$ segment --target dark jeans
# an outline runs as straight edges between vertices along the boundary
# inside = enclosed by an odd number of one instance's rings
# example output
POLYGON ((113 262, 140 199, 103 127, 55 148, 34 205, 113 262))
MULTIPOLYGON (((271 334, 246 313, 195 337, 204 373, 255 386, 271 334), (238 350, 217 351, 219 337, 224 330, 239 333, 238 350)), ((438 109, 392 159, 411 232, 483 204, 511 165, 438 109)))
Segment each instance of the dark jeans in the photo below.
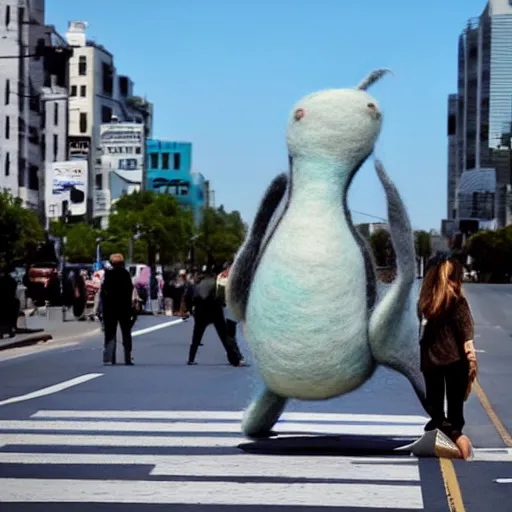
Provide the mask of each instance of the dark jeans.
POLYGON ((437 368, 424 373, 424 377, 426 386, 427 404, 430 410, 431 420, 425 427, 425 431, 439 429, 454 441, 462 434, 462 430, 465 424, 463 409, 464 409, 464 399, 468 384, 469 372, 469 367, 466 360, 462 360, 455 363, 437 368), (445 416, 444 405, 445 393, 447 402, 447 413, 445 416))
POLYGON ((132 336, 131 332, 132 324, 132 318, 130 312, 123 314, 117 312, 103 311, 104 334, 105 346, 110 342, 115 339, 118 323, 121 329, 123 346, 126 352, 132 352, 132 336))
POLYGON ((238 365, 243 358, 236 342, 236 323, 235 326, 235 336, 232 335, 232 326, 228 329, 228 325, 223 314, 222 309, 218 312, 208 313, 199 312, 194 316, 194 326, 191 346, 189 353, 189 362, 194 362, 198 349, 205 331, 209 324, 213 324, 226 352, 229 363, 235 366, 238 365))

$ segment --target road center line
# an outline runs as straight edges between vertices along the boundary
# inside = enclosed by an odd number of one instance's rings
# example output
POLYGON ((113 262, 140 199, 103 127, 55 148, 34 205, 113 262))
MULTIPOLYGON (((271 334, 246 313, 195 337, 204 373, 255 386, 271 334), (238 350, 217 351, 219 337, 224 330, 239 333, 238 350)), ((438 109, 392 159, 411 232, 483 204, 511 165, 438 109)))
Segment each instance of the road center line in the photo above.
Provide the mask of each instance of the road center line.
POLYGON ((167 322, 146 328, 138 330, 132 332, 132 337, 134 337, 138 336, 152 332, 181 323, 185 322, 184 321, 183 319, 178 319, 170 321, 167 322))
POLYGON ((99 377, 103 375, 102 373, 92 373, 90 374, 85 374, 76 378, 53 385, 27 394, 0 401, 0 406, 7 405, 45 396, 59 392, 71 387, 78 385, 99 377))
POLYGON ((499 479, 495 479, 494 482, 500 484, 511 484, 512 482, 512 478, 497 478, 499 479))
POLYGON ((465 509, 460 488, 453 464, 453 462, 449 459, 439 458, 442 477, 444 482, 448 505, 450 512, 465 512, 465 509))
POLYGON ((482 406, 487 414, 490 420, 496 429, 503 441, 507 447, 512 447, 512 438, 511 436, 502 422, 495 411, 482 387, 477 379, 476 379, 473 386, 482 406))

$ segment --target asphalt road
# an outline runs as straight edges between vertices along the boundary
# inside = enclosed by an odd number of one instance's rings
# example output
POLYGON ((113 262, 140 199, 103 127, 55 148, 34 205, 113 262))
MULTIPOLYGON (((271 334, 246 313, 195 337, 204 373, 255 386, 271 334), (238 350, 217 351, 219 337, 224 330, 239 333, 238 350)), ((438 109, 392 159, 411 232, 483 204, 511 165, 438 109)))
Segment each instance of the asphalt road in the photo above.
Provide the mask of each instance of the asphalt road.
MULTIPOLYGON (((284 433, 275 439, 253 443, 240 436, 240 414, 260 385, 254 367, 236 368, 229 366, 213 329, 208 329, 195 366, 185 365, 193 321, 170 324, 170 318, 141 317, 135 327, 135 367, 101 365, 101 338, 93 338, 79 343, 5 351, 0 357, 0 508, 1 512, 65 511, 90 511, 271 512, 276 510, 316 512, 330 508, 347 511, 402 510, 449 511, 439 460, 421 459, 394 453, 393 449, 420 437, 426 418, 405 378, 381 368, 364 387, 345 397, 324 402, 292 402, 277 430, 284 433)), ((511 377, 512 286, 469 285, 467 289, 476 323, 481 384, 505 428, 512 431, 512 408, 508 393, 511 377)), ((454 465, 466 511, 509 511, 512 494, 512 456, 480 402, 475 392, 466 404, 467 431, 477 449, 475 462, 454 461, 454 465)), ((240 345, 251 361, 244 340, 240 345)))

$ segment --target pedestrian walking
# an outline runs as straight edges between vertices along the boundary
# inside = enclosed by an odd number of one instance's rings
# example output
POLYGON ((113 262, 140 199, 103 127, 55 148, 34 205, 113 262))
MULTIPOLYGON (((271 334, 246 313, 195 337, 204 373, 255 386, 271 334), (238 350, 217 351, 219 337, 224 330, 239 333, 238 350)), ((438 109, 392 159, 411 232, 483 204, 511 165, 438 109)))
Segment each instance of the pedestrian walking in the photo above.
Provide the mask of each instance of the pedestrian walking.
POLYGON ((116 335, 118 323, 121 330, 126 365, 133 365, 132 356, 132 338, 131 331, 133 315, 133 287, 132 280, 129 273, 124 264, 124 258, 122 254, 113 254, 110 259, 112 269, 106 272, 103 284, 101 288, 101 297, 104 328, 104 336, 105 344, 103 358, 105 364, 116 364, 116 335))
POLYGON ((430 262, 422 284, 418 304, 418 315, 423 326, 423 330, 420 341, 421 367, 425 379, 427 404, 432 419, 425 425, 425 431, 439 429, 455 442, 465 459, 471 456, 472 449, 470 439, 461 432, 465 424, 464 411, 464 403, 468 397, 477 374, 477 363, 474 345, 474 325, 469 306, 462 289, 463 268, 459 262, 448 255, 440 254, 430 262), (445 397, 447 402, 447 414, 444 409, 445 397))
POLYGON ((217 294, 224 307, 224 314, 226 321, 227 329, 227 333, 232 343, 238 347, 237 338, 237 327, 238 323, 226 301, 226 289, 229 276, 229 272, 231 267, 231 263, 227 263, 224 265, 225 269, 218 275, 216 284, 217 290, 217 294))
POLYGON ((199 278, 199 282, 195 285, 193 293, 192 303, 194 319, 194 326, 192 340, 189 353, 188 364, 191 365, 195 364, 195 358, 203 336, 208 325, 213 324, 226 352, 229 363, 233 366, 247 366, 244 361, 243 357, 233 339, 228 336, 226 320, 225 320, 222 300, 217 296, 216 289, 217 273, 213 267, 207 274, 199 278))

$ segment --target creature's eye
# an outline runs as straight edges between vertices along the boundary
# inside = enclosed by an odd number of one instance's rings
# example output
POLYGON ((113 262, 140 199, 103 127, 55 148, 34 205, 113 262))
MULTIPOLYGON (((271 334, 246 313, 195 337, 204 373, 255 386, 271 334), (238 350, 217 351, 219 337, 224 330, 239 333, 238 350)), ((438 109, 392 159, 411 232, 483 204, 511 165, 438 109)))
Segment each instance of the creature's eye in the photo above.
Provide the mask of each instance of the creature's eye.
POLYGON ((300 121, 304 116, 305 115, 305 111, 301 108, 300 108, 295 111, 294 117, 296 121, 300 121))
POLYGON ((374 113, 377 109, 375 105, 376 104, 370 103, 368 103, 367 107, 372 111, 374 111, 374 113))

